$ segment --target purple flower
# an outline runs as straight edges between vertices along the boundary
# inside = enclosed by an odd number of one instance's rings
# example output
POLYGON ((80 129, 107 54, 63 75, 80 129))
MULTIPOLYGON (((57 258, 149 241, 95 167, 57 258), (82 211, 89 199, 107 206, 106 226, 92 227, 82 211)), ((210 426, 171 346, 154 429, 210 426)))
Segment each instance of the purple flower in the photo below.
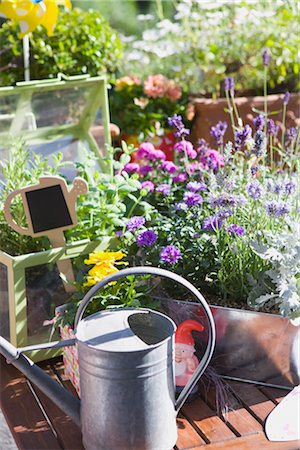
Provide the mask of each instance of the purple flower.
POLYGON ((175 135, 177 137, 181 137, 189 134, 191 132, 187 129, 186 129, 183 123, 182 116, 176 114, 173 116, 168 118, 168 124, 176 130, 175 135))
POLYGON ((290 93, 287 91, 286 91, 283 98, 283 103, 284 105, 288 105, 290 98, 290 93))
POLYGON ((242 198, 234 195, 226 193, 222 193, 215 196, 211 196, 209 200, 210 205, 212 208, 221 207, 234 207, 242 203, 242 198))
POLYGON ((253 177, 257 174, 259 170, 259 166, 255 165, 256 166, 253 166, 250 168, 251 174, 253 177))
POLYGON ((155 148, 153 144, 149 142, 145 142, 141 144, 140 144, 139 148, 136 154, 137 158, 144 158, 148 159, 149 158, 147 157, 155 151, 155 148))
POLYGON ((261 184, 257 181, 252 181, 254 182, 249 183, 246 185, 246 189, 248 196, 254 198, 252 199, 256 200, 261 197, 262 193, 262 188, 261 184))
POLYGON ((233 210, 229 208, 224 208, 226 209, 221 209, 217 211, 216 216, 221 219, 222 219, 222 220, 227 218, 233 215, 233 210))
POLYGON ((141 187, 142 189, 146 189, 150 192, 153 192, 154 190, 154 184, 150 181, 145 181, 141 183, 141 187))
POLYGON ((229 226, 227 230, 230 233, 232 233, 239 236, 243 235, 245 232, 244 228, 241 226, 234 224, 233 224, 229 226))
POLYGON ((164 161, 166 159, 166 155, 162 150, 158 149, 156 150, 150 155, 149 156, 149 160, 155 160, 160 159, 164 161))
POLYGON ((285 143, 287 147, 291 147, 294 143, 296 139, 297 133, 297 132, 296 128, 292 127, 288 129, 287 128, 285 135, 285 143))
POLYGON ((176 203, 174 206, 175 210, 178 211, 184 211, 188 209, 188 208, 187 204, 183 202, 178 202, 180 203, 176 203))
POLYGON ((126 225, 127 230, 132 231, 134 231, 142 227, 145 223, 145 218, 140 216, 133 216, 133 217, 129 219, 126 225))
POLYGON ((179 152, 180 153, 186 153, 189 158, 194 159, 196 158, 197 154, 198 153, 194 150, 193 145, 190 141, 182 140, 174 145, 174 150, 179 152))
POLYGON ((169 264, 173 265, 177 263, 179 259, 183 258, 182 257, 179 248, 173 245, 169 245, 165 247, 164 247, 161 252, 160 255, 160 260, 169 264))
POLYGON ((140 172, 139 171, 140 167, 139 164, 135 163, 129 163, 125 165, 123 170, 128 173, 140 172))
POLYGON ((268 48, 264 49, 262 56, 263 61, 263 65, 265 66, 269 66, 270 62, 270 54, 268 49, 266 49, 268 48))
POLYGON ((266 211, 269 216, 276 217, 281 217, 284 215, 289 213, 290 212, 290 208, 289 207, 286 203, 277 201, 275 200, 270 201, 266 202, 265 207, 266 211))
POLYGON ((266 154, 266 137, 264 132, 260 130, 258 130, 255 135, 254 140, 254 146, 252 150, 252 153, 256 155, 258 157, 265 156, 266 154))
POLYGON ((121 237, 123 236, 123 232, 120 230, 115 232, 115 236, 116 238, 121 237))
POLYGON ((235 132, 235 146, 236 150, 238 150, 242 148, 242 147, 246 145, 247 141, 249 141, 249 139, 251 139, 252 134, 252 130, 250 126, 247 123, 243 129, 235 132))
POLYGON ((223 221, 219 218, 216 216, 210 216, 206 218, 205 218, 202 225, 202 229, 206 231, 215 231, 221 228, 223 221))
POLYGON ((173 179, 172 179, 174 183, 181 182, 185 182, 187 179, 187 174, 185 173, 181 173, 173 177, 173 179))
POLYGON ((209 149, 209 145, 205 139, 201 138, 197 140, 197 153, 200 154, 204 152, 204 153, 209 149))
POLYGON ((212 149, 208 149, 206 152, 201 154, 200 157, 200 164, 202 168, 208 170, 212 170, 216 173, 219 169, 220 167, 224 166, 224 159, 223 155, 216 150, 212 149))
POLYGON ((217 145, 222 145, 223 143, 223 138, 228 126, 227 122, 225 122, 219 121, 216 125, 211 127, 211 131, 210 132, 211 136, 213 136, 216 141, 217 145))
POLYGON ((150 247, 154 245, 156 241, 158 236, 157 235, 154 231, 150 230, 148 230, 141 232, 137 237, 136 242, 139 247, 150 247))
POLYGON ((188 190, 192 192, 205 191, 203 190, 207 189, 207 185, 205 183, 201 182, 191 181, 193 182, 189 182, 186 187, 187 187, 188 190))
POLYGON ((194 206, 202 203, 203 201, 203 197, 202 199, 201 195, 189 191, 184 193, 184 202, 189 206, 194 206))
POLYGON ((274 119, 269 119, 267 122, 267 133, 271 136, 275 136, 277 134, 279 130, 279 126, 277 126, 273 120, 274 119))
POLYGON ((234 91, 234 78, 232 77, 227 77, 224 79, 223 86, 224 84, 224 89, 225 91, 229 91, 233 93, 234 91))
POLYGON ((290 181, 286 182, 284 186, 284 190, 286 195, 290 195, 294 193, 296 189, 296 185, 293 181, 290 181))
POLYGON ((273 188, 274 193, 277 194, 281 194, 279 193, 283 190, 284 186, 282 182, 276 182, 273 188))
POLYGON ((261 130, 264 128, 265 122, 264 116, 261 114, 259 115, 253 119, 253 121, 254 127, 256 131, 261 130))
POLYGON ((168 196, 170 194, 171 186, 168 184, 163 184, 165 183, 158 185, 156 189, 156 192, 160 192, 164 194, 166 196, 168 196))
POLYGON ((142 175, 146 175, 153 170, 153 167, 148 165, 143 165, 145 166, 140 166, 139 173, 142 175))
POLYGON ((164 161, 162 164, 162 169, 169 173, 173 174, 174 173, 178 170, 178 167, 171 161, 164 161))

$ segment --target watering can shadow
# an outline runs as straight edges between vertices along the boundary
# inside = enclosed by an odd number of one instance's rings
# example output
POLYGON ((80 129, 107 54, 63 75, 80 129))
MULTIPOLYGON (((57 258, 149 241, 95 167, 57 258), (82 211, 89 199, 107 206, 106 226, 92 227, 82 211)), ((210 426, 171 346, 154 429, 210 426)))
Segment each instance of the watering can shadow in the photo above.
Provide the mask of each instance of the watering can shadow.
POLYGON ((84 447, 88 450, 170 450, 176 444, 177 438, 176 417, 180 409, 208 365, 213 354, 215 343, 215 325, 210 309, 204 298, 193 285, 180 276, 166 270, 152 267, 136 267, 122 270, 107 277, 91 288, 82 301, 78 309, 74 324, 76 339, 39 345, 35 349, 78 344, 78 350, 81 393, 81 401, 68 392, 22 353, 31 350, 34 346, 17 349, 0 336, 0 353, 6 357, 8 363, 12 363, 81 427, 84 447), (174 353, 174 335, 177 326, 170 318, 161 313, 143 308, 121 308, 99 312, 82 319, 86 307, 95 294, 107 284, 130 275, 145 275, 145 274, 165 277, 184 286, 200 303, 208 318, 208 338, 206 350, 196 370, 176 401, 175 396, 174 353))

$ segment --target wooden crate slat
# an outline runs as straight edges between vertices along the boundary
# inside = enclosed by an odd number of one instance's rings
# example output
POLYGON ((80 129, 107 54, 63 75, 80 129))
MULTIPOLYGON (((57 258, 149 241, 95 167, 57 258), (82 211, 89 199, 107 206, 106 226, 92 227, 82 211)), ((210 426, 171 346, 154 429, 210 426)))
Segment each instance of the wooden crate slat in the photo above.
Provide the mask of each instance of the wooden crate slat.
POLYGON ((11 365, 8 365, 1 355, 0 365, 1 375, 1 408, 17 445, 20 449, 41 450, 47 449, 56 450, 61 450, 59 443, 51 428, 36 401, 28 385, 24 376, 15 368, 11 365))
POLYGON ((182 410, 183 415, 191 422, 193 422, 196 427, 200 429, 203 434, 209 442, 216 442, 224 440, 231 439, 236 436, 234 434, 219 417, 215 415, 214 411, 200 398, 199 398, 185 405, 182 410))
POLYGON ((282 399, 289 393, 289 391, 277 388, 264 387, 260 387, 259 390, 267 397, 276 404, 279 404, 282 399))
MULTIPOLYGON (((228 410, 224 412, 220 411, 219 412, 222 416, 226 424, 233 427, 236 431, 238 436, 245 436, 257 433, 261 431, 261 424, 244 408, 242 404, 233 394, 228 385, 224 383, 224 388, 223 393, 225 402, 228 410)), ((200 387, 200 391, 203 399, 208 402, 209 405, 215 412, 217 414, 216 394, 216 390, 214 386, 210 386, 208 390, 201 386, 200 387)))
POLYGON ((233 381, 229 381, 229 384, 236 396, 241 400, 248 411, 256 416, 259 421, 263 424, 266 418, 269 414, 275 407, 274 403, 270 400, 255 386, 250 384, 233 381))

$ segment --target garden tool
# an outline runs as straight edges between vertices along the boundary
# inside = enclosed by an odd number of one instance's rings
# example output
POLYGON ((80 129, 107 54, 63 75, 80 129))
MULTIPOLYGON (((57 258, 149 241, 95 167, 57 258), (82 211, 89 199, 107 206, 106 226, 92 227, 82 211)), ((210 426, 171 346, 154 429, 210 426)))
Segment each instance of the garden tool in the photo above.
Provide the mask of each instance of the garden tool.
POLYGON ((107 277, 90 289, 81 302, 75 318, 74 326, 76 339, 16 349, 4 339, 0 337, 0 352, 47 395, 82 428, 83 446, 88 450, 171 450, 177 441, 176 415, 208 365, 214 351, 215 339, 215 325, 208 305, 203 297, 193 285, 178 275, 163 269, 151 267, 136 267, 122 270, 107 277), (174 340, 176 325, 170 318, 159 312, 142 308, 121 308, 109 309, 91 315, 82 319, 85 310, 90 301, 103 287, 124 277, 145 275, 145 274, 164 277, 182 285, 200 302, 208 319, 208 336, 207 346, 202 359, 176 402, 175 399, 174 340), (71 345, 78 344, 81 402, 48 376, 22 353, 26 351, 48 347, 71 345))

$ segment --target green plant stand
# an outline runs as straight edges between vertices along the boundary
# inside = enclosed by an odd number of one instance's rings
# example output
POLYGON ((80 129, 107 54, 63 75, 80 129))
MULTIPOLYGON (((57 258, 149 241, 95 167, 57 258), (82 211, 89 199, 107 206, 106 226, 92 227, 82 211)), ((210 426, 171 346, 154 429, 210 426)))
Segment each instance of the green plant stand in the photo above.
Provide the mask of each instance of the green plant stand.
MULTIPOLYGON (((36 253, 25 254, 20 256, 12 256, 0 250, 0 324, 1 334, 17 347, 22 347, 49 341, 51 326, 43 326, 44 320, 51 320, 55 314, 55 308, 67 301, 69 295, 64 290, 62 282, 55 264, 58 260, 71 259, 86 255, 94 251, 106 250, 110 241, 110 237, 105 237, 100 241, 82 241, 73 243, 63 247, 36 253), (32 272, 42 270, 45 275, 52 278, 47 282, 43 279, 38 286, 34 286, 32 272)), ((27 355, 36 362, 61 354, 61 349, 51 350, 32 351, 27 355)), ((56 340, 57 336, 51 338, 56 340)))

